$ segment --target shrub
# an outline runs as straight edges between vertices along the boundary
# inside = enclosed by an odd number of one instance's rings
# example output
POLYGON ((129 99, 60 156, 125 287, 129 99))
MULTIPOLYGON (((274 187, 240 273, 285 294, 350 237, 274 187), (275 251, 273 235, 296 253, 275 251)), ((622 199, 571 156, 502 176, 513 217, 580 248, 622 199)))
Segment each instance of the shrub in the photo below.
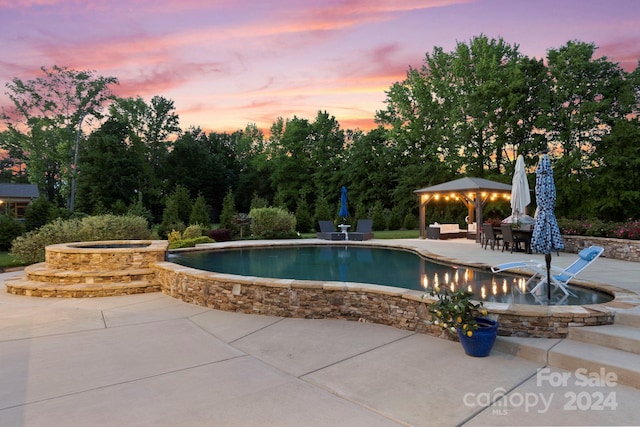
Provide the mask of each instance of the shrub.
POLYGON ((254 236, 258 238, 269 239, 288 238, 296 236, 295 228, 296 226, 296 220, 294 215, 284 209, 280 208, 271 207, 267 208, 252 209, 249 215, 253 220, 251 224, 251 231, 254 236))
POLYGON ((194 238, 178 240, 170 243, 169 242, 168 249, 177 249, 182 248, 193 247, 199 244, 210 243, 214 243, 214 240, 206 236, 200 236, 194 238))
POLYGON ((625 222, 617 225, 613 232, 616 237, 621 238, 633 239, 637 240, 640 239, 640 221, 631 219, 630 219, 625 222))
POLYGON ((129 206, 127 211, 127 215, 132 216, 137 216, 145 218, 148 224, 152 224, 154 219, 152 212, 145 207, 142 200, 142 194, 138 192, 138 197, 137 201, 129 206))
POLYGON ((387 229, 387 222, 382 204, 380 201, 375 203, 372 214, 373 225, 372 227, 374 231, 381 231, 387 229))
POLYGON ((75 241, 119 240, 127 240, 131 239, 136 240, 149 239, 150 235, 149 229, 145 218, 141 217, 124 215, 122 216, 107 214, 108 215, 92 216, 85 217, 80 220, 80 234, 75 239, 75 241))
POLYGON ((176 242, 182 240, 182 234, 180 231, 176 230, 172 230, 172 231, 168 233, 167 238, 168 242, 171 243, 176 242))
POLYGON ((207 208, 206 201, 202 194, 199 194, 195 201, 190 215, 189 222, 190 225, 200 224, 208 228, 210 226, 211 222, 207 208))
POLYGON ((325 197, 321 197, 316 199, 315 206, 315 221, 313 225, 314 227, 318 227, 318 221, 325 220, 329 220, 334 221, 335 217, 335 214, 329 204, 325 197))
POLYGON ((11 217, 7 215, 0 215, 0 250, 5 251, 9 250, 11 246, 11 242, 17 237, 21 235, 24 231, 23 225, 18 221, 11 217))
POLYGON ((217 242, 231 241, 232 237, 231 230, 223 228, 219 228, 219 229, 210 230, 206 232, 206 235, 217 242))
POLYGON ((182 234, 182 238, 185 239, 190 239, 198 237, 201 237, 203 234, 202 226, 198 224, 194 224, 186 228, 182 234))
POLYGON ((222 210, 220 214, 220 223, 221 227, 229 229, 234 231, 234 227, 233 220, 234 216, 238 214, 235 204, 235 198, 233 193, 230 188, 223 200, 222 210))
POLYGON ((176 201, 168 197, 166 205, 163 211, 162 220, 161 224, 158 228, 158 232, 161 237, 166 238, 171 231, 174 230, 184 231, 185 227, 184 222, 180 220, 179 209, 176 201))
POLYGON ((408 213, 407 213, 404 219, 404 228, 408 230, 413 230, 417 228, 418 224, 418 222, 415 216, 410 212, 408 213))
POLYGON ((607 222, 596 219, 578 220, 566 219, 558 219, 558 223, 562 234, 571 235, 577 235, 599 237, 619 238, 640 240, 640 221, 636 220, 630 219, 625 222, 607 222))
POLYGON ((250 203, 250 210, 260 208, 265 208, 269 206, 268 200, 259 196, 256 192, 254 192, 250 203))
POLYGON ((393 208, 395 209, 392 209, 388 218, 387 225, 388 229, 391 230, 399 230, 403 225, 403 220, 402 215, 398 208, 393 208))
POLYGON ((298 200, 295 216, 296 216, 296 221, 297 227, 299 232, 306 233, 311 231, 313 224, 313 220, 309 208, 307 201, 304 197, 300 197, 298 200))
POLYGON ((25 211, 25 221, 24 225, 27 231, 32 231, 59 217, 63 217, 63 212, 53 203, 49 201, 46 197, 42 196, 28 205, 25 211))
POLYGON ((45 258, 45 246, 53 244, 83 241, 114 240, 142 240, 150 238, 150 233, 145 219, 141 217, 128 216, 102 215, 93 217, 75 218, 66 220, 58 219, 24 235, 18 237, 12 242, 11 255, 26 263, 42 262, 45 258))
POLYGON ((201 236, 195 238, 178 240, 170 243, 169 242, 168 249, 178 249, 182 248, 193 247, 198 244, 209 243, 214 243, 213 239, 206 236, 201 236))

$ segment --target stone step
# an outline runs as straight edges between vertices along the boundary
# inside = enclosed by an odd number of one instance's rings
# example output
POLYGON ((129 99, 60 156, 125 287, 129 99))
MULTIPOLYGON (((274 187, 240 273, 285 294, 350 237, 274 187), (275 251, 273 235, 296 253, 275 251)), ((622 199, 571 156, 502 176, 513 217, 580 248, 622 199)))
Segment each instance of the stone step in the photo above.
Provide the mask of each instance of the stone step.
POLYGON ((85 283, 77 284, 63 284, 47 283, 29 280, 23 277, 7 278, 5 284, 7 292, 12 294, 19 295, 42 297, 59 297, 74 298, 95 297, 112 296, 156 292, 160 292, 160 283, 143 280, 120 282, 89 284, 85 283))
POLYGON ((631 326, 638 328, 640 328, 640 307, 635 307, 637 308, 626 310, 621 310, 616 312, 615 317, 614 323, 617 324, 631 326))
POLYGON ((597 345, 625 351, 633 353, 640 354, 640 328, 620 324, 569 328, 568 339, 597 345))
POLYGON ((494 345, 494 349, 503 353, 512 355, 543 364, 547 364, 548 356, 548 352, 551 348, 559 343, 561 339, 538 338, 528 337, 514 337, 498 336, 494 345))
POLYGON ((617 383, 640 388, 640 355, 625 351, 568 339, 564 339, 548 351, 548 366, 564 369, 573 373, 580 369, 585 369, 587 373, 599 373, 603 372, 607 375, 615 373, 617 383))
POLYGON ((88 283, 86 284, 137 281, 142 280, 151 281, 155 279, 155 274, 154 270, 149 268, 139 269, 119 270, 95 271, 55 270, 42 265, 25 267, 25 275, 28 280, 46 283, 66 284, 75 284, 88 283))

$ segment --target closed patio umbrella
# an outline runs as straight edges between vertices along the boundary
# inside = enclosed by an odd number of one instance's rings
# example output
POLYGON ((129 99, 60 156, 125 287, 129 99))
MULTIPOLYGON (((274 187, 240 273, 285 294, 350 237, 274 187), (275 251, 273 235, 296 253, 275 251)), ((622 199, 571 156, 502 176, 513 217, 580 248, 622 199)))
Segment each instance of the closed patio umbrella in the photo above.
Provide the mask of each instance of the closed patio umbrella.
POLYGON ((343 218, 343 221, 346 221, 346 219, 349 215, 347 204, 347 190, 345 186, 342 186, 341 191, 341 205, 339 213, 339 216, 343 218))
POLYGON ((528 222, 529 217, 525 217, 527 207, 531 201, 529 184, 526 175, 524 159, 522 155, 519 155, 517 159, 514 174, 512 180, 511 203, 512 213, 511 218, 511 222, 528 222))
POLYGON ((545 258, 547 270, 547 295, 549 301, 551 292, 550 268, 551 264, 551 252, 563 249, 564 245, 555 215, 556 191, 551 165, 548 157, 546 154, 542 156, 536 171, 536 185, 535 189, 536 195, 537 211, 531 244, 532 249, 545 254, 545 258))

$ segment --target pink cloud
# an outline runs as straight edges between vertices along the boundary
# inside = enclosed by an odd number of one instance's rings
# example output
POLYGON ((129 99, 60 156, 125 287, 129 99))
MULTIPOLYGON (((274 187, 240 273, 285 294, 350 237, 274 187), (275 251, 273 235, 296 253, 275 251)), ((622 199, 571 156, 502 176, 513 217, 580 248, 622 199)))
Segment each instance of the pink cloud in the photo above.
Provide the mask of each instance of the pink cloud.
POLYGON ((618 40, 614 42, 601 45, 595 55, 596 57, 605 56, 609 58, 609 60, 615 59, 625 71, 630 72, 634 70, 639 65, 640 55, 640 46, 637 39, 630 39, 618 40))

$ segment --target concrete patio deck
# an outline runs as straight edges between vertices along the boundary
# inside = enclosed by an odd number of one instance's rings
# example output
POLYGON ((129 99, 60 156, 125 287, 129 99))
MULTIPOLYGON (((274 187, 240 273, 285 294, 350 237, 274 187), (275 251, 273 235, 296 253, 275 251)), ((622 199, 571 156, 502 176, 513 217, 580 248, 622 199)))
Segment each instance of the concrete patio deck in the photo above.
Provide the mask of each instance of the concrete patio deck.
MULTIPOLYGON (((335 426, 624 425, 640 425, 640 390, 611 382, 583 384, 578 373, 547 367, 543 364, 494 350, 488 358, 467 357, 458 343, 379 325, 335 320, 292 319, 223 312, 181 302, 160 293, 89 299, 48 299, 8 295, 4 290, 4 279, 20 272, 0 274, 0 426, 335 426)), ((414 239, 384 243, 419 246, 444 257, 489 265, 511 260, 542 257, 479 249, 479 245, 467 240, 434 241, 414 239)), ((599 258, 580 278, 618 286, 640 293, 640 264, 599 258)), ((568 265, 576 255, 562 254, 552 260, 556 266, 568 265)))

